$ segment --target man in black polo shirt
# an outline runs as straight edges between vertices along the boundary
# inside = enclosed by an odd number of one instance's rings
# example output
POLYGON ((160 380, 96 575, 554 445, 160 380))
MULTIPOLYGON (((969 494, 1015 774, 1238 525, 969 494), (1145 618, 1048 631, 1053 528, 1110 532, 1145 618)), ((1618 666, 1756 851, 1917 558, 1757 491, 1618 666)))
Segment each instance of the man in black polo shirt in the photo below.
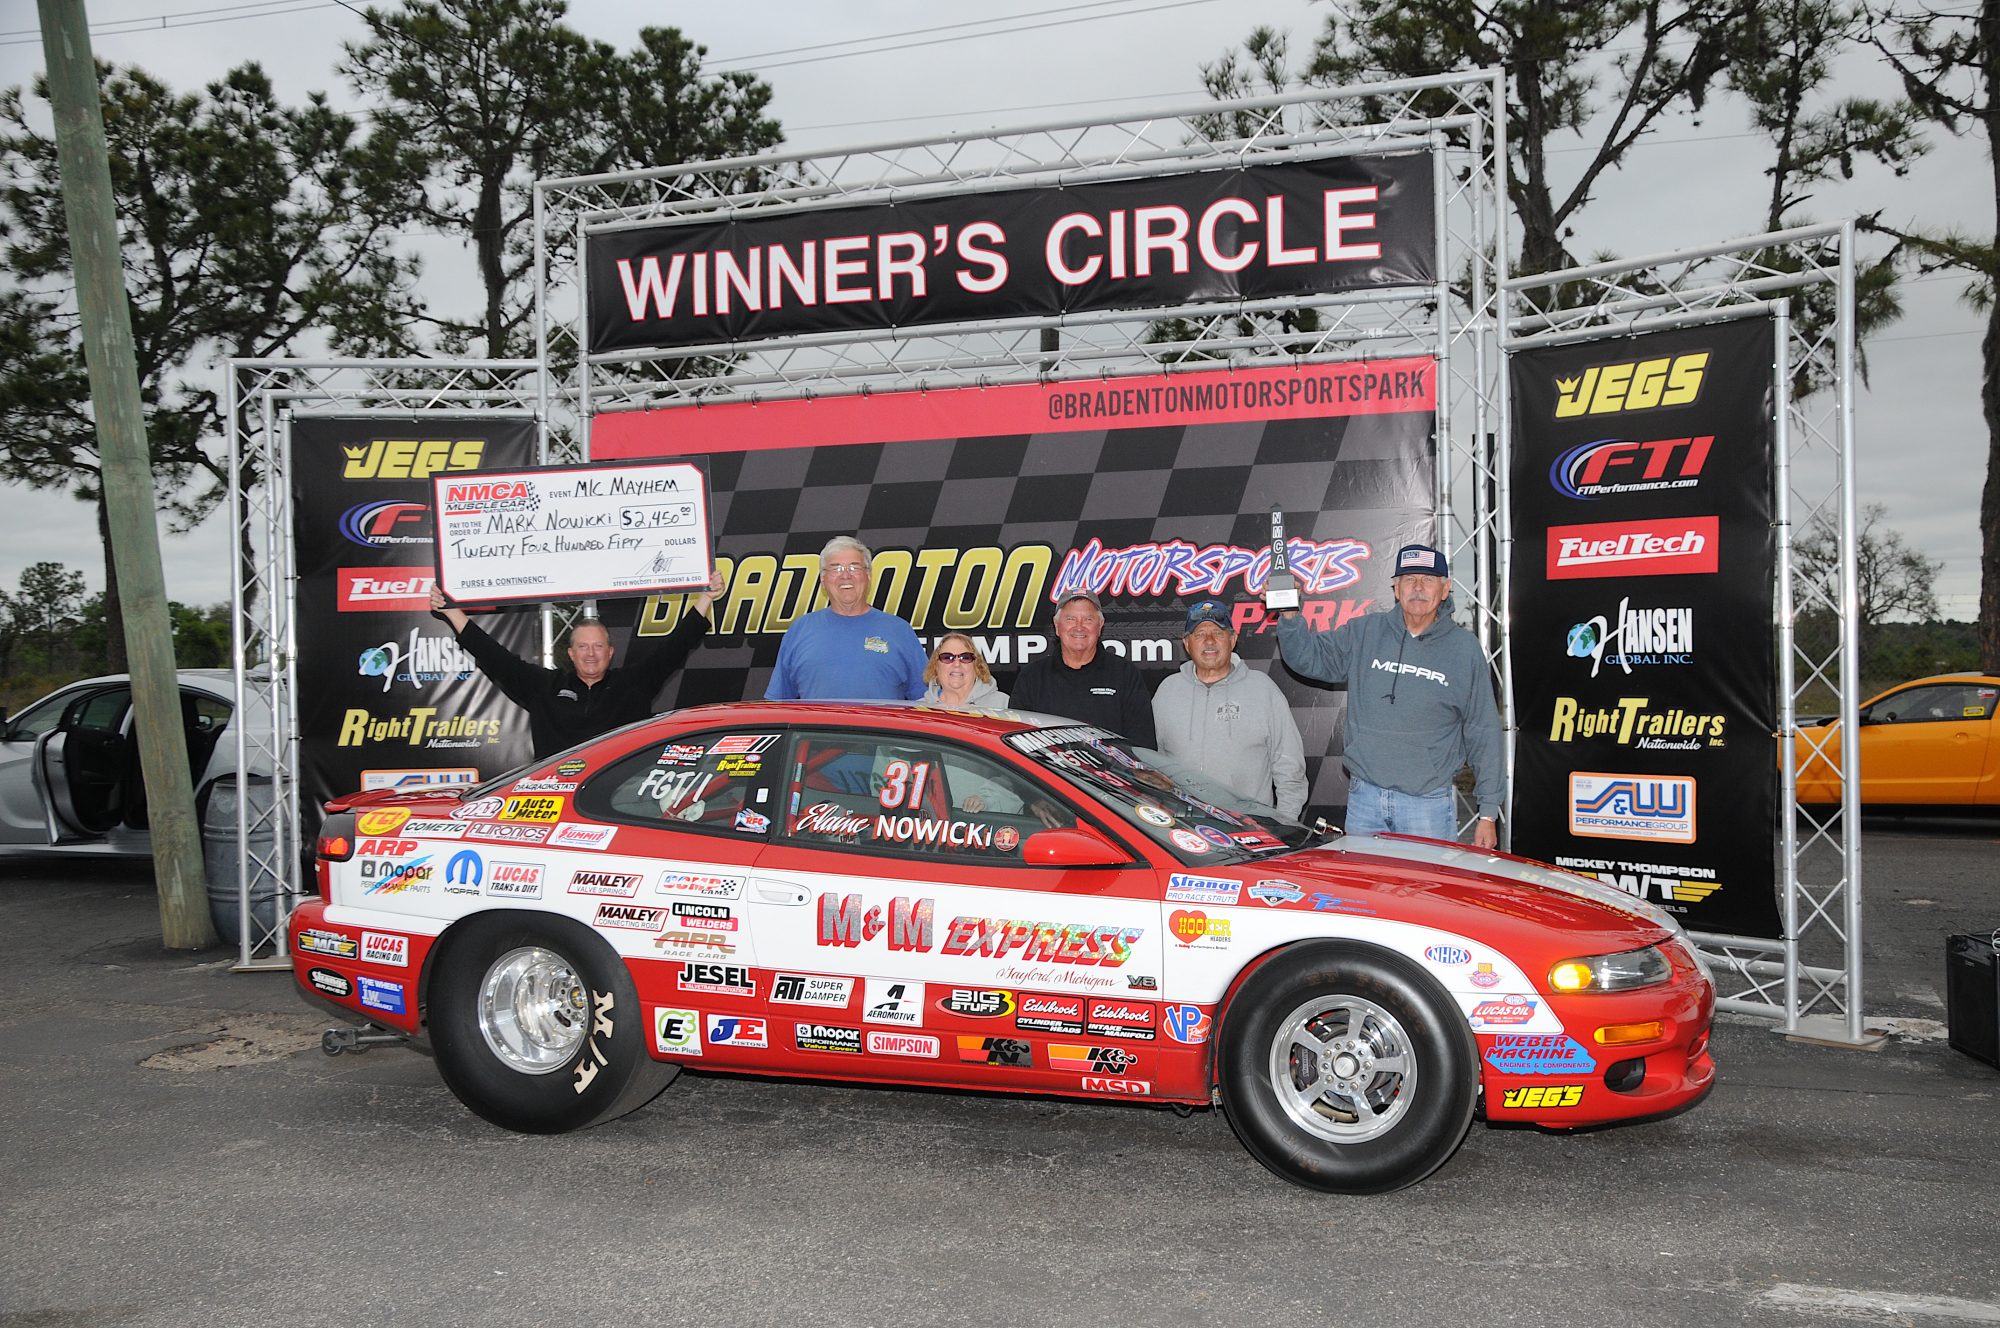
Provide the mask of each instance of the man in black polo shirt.
POLYGON ((722 586, 719 572, 706 590, 696 597, 672 632, 635 665, 612 669, 613 650, 607 629, 595 619, 582 620, 573 627, 567 649, 570 669, 548 669, 515 657, 432 588, 431 610, 446 620, 484 675, 515 703, 528 712, 533 750, 538 760, 653 713, 656 694, 710 630, 709 611, 722 586))
POLYGON ((1151 748, 1157 743, 1149 689, 1137 668, 1124 658, 1101 648, 1104 619, 1098 596, 1087 590, 1074 590, 1058 603, 1054 625, 1061 649, 1043 656, 1022 667, 1009 699, 1011 708, 1052 714, 1092 724, 1127 737, 1136 745, 1151 748))

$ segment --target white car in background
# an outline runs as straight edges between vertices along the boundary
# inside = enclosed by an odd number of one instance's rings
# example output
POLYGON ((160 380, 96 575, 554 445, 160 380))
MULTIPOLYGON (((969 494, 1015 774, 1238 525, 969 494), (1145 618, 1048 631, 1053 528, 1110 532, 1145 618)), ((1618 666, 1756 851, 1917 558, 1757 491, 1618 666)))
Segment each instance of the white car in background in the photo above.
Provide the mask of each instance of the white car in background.
MULTIPOLYGON (((8 716, 0 711, 0 855, 146 856, 151 852, 146 791, 136 750, 131 676, 121 673, 74 682, 8 716)), ((234 738, 228 731, 235 709, 233 674, 227 670, 184 670, 179 673, 180 704, 198 815, 202 815, 212 912, 226 939, 237 933, 236 808, 239 792, 234 738)), ((268 771, 250 775, 268 799, 268 771)), ((258 715, 265 712, 261 692, 248 693, 258 715)))

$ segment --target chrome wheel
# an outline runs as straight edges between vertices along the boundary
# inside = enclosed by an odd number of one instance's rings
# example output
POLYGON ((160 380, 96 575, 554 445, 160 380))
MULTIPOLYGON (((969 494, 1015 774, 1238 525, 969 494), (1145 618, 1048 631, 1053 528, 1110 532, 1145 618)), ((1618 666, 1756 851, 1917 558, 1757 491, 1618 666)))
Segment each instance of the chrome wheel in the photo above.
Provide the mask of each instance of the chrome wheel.
POLYGON ((532 946, 507 951, 489 966, 478 990, 477 1025, 488 1047, 506 1066, 523 1073, 543 1076, 573 1064, 589 1029, 589 1003, 584 986, 568 959, 550 949, 532 946))
POLYGON ((1329 994, 1303 1002, 1281 1021, 1271 1041, 1268 1069, 1272 1089, 1285 1114, 1299 1127, 1330 1144, 1356 1144, 1391 1132, 1410 1110, 1418 1085, 1418 1065, 1410 1035, 1396 1016, 1377 1003, 1351 994, 1329 994))

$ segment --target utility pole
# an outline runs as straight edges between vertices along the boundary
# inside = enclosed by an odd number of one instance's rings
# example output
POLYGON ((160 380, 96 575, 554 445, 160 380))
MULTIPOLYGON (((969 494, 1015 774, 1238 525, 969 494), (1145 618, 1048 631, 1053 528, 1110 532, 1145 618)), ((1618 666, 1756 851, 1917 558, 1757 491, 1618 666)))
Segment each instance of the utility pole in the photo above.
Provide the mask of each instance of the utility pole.
POLYGON ((164 946, 176 950, 206 947, 218 941, 209 913, 155 519, 155 498, 119 244, 98 83, 83 0, 38 0, 60 170, 116 573, 125 602, 124 633, 133 685, 134 723, 147 802, 164 946))

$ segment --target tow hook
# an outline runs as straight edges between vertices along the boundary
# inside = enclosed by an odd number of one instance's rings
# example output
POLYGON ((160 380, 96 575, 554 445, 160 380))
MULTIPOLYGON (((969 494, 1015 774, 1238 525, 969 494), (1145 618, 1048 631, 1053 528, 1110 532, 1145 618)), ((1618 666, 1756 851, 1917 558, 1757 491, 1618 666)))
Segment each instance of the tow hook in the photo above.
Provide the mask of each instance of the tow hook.
POLYGON ((372 1024, 329 1028, 322 1034, 321 1049, 329 1058, 347 1052, 362 1054, 374 1045, 405 1041, 404 1035, 386 1030, 372 1024))

